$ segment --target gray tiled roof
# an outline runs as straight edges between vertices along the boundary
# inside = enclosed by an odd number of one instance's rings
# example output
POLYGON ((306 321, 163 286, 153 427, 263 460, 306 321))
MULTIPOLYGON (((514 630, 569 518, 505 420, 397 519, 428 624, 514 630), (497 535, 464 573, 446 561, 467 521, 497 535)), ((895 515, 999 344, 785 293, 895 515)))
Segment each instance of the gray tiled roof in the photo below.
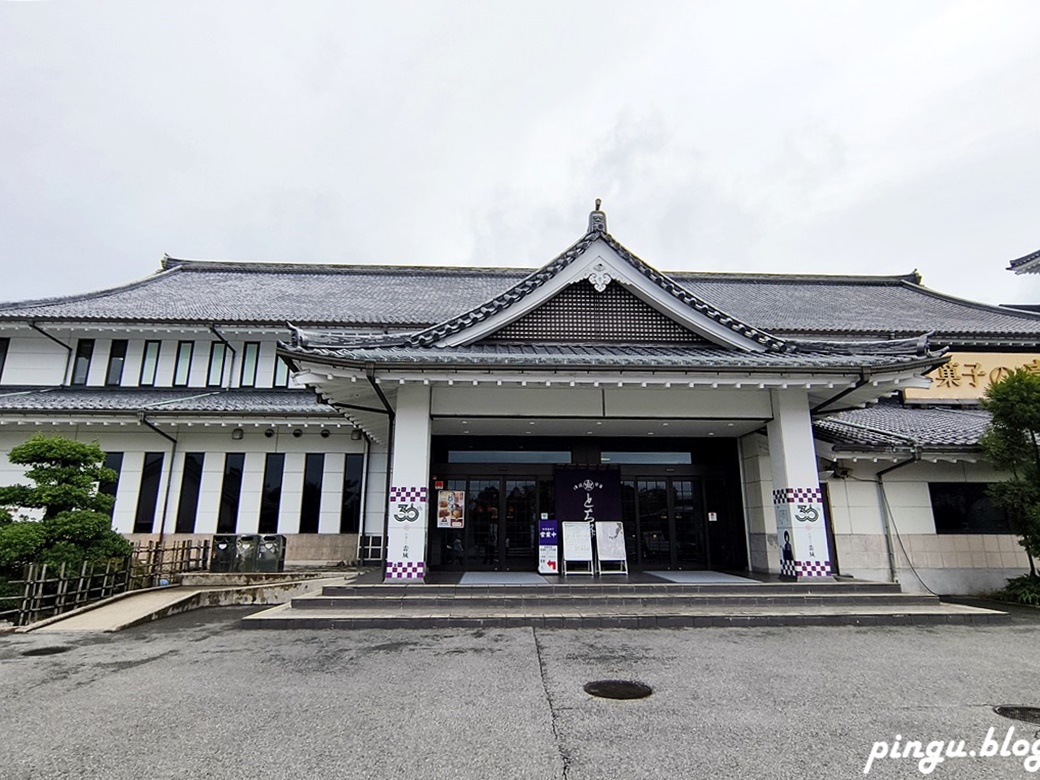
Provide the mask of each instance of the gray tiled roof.
POLYGON ((919 354, 912 346, 917 342, 901 342, 907 347, 901 354, 887 345, 873 353, 866 344, 857 353, 820 351, 745 353, 720 347, 692 345, 681 346, 637 345, 628 344, 588 345, 513 344, 488 342, 452 347, 423 347, 383 338, 372 345, 360 343, 338 347, 314 345, 282 345, 281 351, 289 356, 311 360, 358 364, 375 363, 381 366, 498 366, 512 368, 538 367, 543 368, 631 368, 691 370, 822 369, 846 369, 850 367, 931 366, 942 361, 933 354, 919 354))
POLYGON ((242 414, 336 417, 335 413, 317 401, 311 390, 276 390, 254 389, 206 390, 199 388, 178 389, 63 387, 48 388, 36 387, 5 387, 0 395, 0 412, 14 413, 81 412, 145 412, 149 414, 188 413, 237 415, 242 414))
MULTIPOLYGON (((0 304, 0 320, 162 322, 297 325, 329 327, 380 326, 396 329, 422 329, 446 322, 487 302, 531 274, 532 270, 302 265, 166 260, 162 272, 124 287, 84 295, 40 301, 0 304)), ((903 337, 933 331, 937 342, 953 339, 1040 341, 1040 314, 963 301, 916 285, 914 275, 887 277, 782 275, 674 272, 669 274, 687 293, 741 321, 781 338, 800 336, 903 337)))
POLYGON ((728 310, 736 316, 751 320, 776 333, 862 336, 887 333, 899 337, 934 331, 934 340, 941 342, 950 338, 989 337, 995 338, 1019 336, 1035 339, 1040 333, 1040 317, 1024 312, 1011 312, 1007 308, 970 302, 941 294, 908 281, 864 283, 818 278, 716 278, 682 279, 692 291, 710 299, 726 299, 728 310))
POLYGON ((920 408, 883 403, 872 407, 844 412, 814 421, 814 429, 818 437, 834 444, 836 450, 907 449, 915 445, 931 449, 976 447, 990 420, 989 412, 978 409, 946 408, 920 408))
POLYGON ((1020 273, 1029 272, 1036 272, 1038 263, 1040 260, 1040 250, 1011 261, 1007 270, 1013 270, 1020 273))
POLYGON ((650 267, 613 238, 605 229, 592 228, 584 237, 545 266, 495 297, 474 308, 411 337, 411 343, 422 346, 433 344, 447 336, 461 331, 516 304, 550 280, 584 254, 597 240, 601 240, 611 247, 623 261, 675 299, 677 305, 686 307, 771 351, 784 352, 788 346, 781 340, 747 323, 743 322, 694 294, 664 274, 650 267))

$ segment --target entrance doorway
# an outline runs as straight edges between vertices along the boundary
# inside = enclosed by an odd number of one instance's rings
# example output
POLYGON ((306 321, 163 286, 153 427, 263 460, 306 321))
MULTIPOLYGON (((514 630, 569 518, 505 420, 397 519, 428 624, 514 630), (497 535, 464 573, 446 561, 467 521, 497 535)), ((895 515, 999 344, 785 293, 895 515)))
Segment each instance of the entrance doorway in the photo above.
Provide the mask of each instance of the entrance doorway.
POLYGON ((445 480, 445 489, 449 491, 464 491, 466 496, 464 528, 432 528, 431 563, 454 569, 500 571, 532 571, 537 568, 538 522, 541 512, 547 512, 552 518, 553 486, 551 478, 507 476, 501 477, 445 480))
POLYGON ((710 566, 703 492, 700 479, 693 478, 628 479, 622 482, 622 505, 627 547, 631 565, 646 569, 661 568, 706 568, 710 566))
POLYGON ((552 437, 526 438, 452 437, 434 437, 432 453, 435 505, 430 514, 428 562, 433 569, 501 571, 536 571, 538 566, 538 519, 557 520, 555 502, 555 474, 559 468, 582 467, 617 469, 621 480, 622 513, 629 570, 702 569, 744 570, 748 569, 746 534, 739 487, 740 481, 735 440, 695 440, 646 443, 620 438, 591 438, 578 441, 552 437), (464 495, 440 507, 439 489, 464 495), (464 502, 463 518, 450 517, 456 513, 455 500, 464 502), (453 521, 463 527, 449 527, 453 521))

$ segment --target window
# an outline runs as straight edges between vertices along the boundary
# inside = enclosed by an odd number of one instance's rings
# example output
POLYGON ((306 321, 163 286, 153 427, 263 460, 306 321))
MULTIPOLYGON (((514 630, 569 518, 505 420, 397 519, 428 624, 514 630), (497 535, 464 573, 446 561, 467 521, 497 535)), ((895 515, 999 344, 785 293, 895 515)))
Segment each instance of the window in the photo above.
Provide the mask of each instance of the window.
POLYGON ((361 503, 361 493, 363 477, 363 468, 364 456, 359 454, 346 454, 340 521, 340 533, 359 533, 360 529, 361 503))
POLYGON ((152 533, 158 497, 164 453, 160 452, 145 453, 144 463, 139 490, 133 533, 152 533))
POLYGON ((111 343, 105 382, 106 386, 118 386, 121 384, 124 365, 127 351, 128 341, 124 339, 122 340, 113 340, 111 343))
POLYGON ((319 529, 319 517, 321 501, 322 482, 324 467, 324 454, 318 453, 310 453, 306 455, 303 490, 301 504, 299 533, 317 533, 319 529))
POLYGON ((260 509, 258 532, 262 534, 270 534, 277 533, 285 454, 267 453, 266 459, 260 509))
POLYGON ((937 534, 1007 534, 1011 533, 1005 512, 994 505, 987 494, 988 483, 929 483, 929 490, 937 534))
POLYGON ((221 342, 212 342, 210 350, 208 371, 207 378, 207 386, 212 387, 218 387, 223 385, 225 364, 227 355, 227 346, 221 342))
POLYGON ((175 529, 176 533, 194 533, 197 514, 197 510, 204 462, 204 453, 198 452, 190 452, 185 454, 183 472, 180 490, 177 515, 175 529))
POLYGON ((178 387, 186 387, 189 382, 190 371, 193 352, 194 342, 190 341, 178 341, 173 382, 173 386, 178 387))
POLYGON ((161 342, 157 340, 153 341, 146 341, 144 347, 140 379, 139 385, 143 386, 153 386, 155 385, 161 342))
POLYGON ((448 463, 534 463, 567 464, 571 462, 572 456, 569 450, 552 451, 532 450, 451 450, 448 454, 448 463))
POLYGON ((259 342, 246 342, 243 347, 241 373, 240 378, 240 386, 245 387, 255 387, 256 381, 260 346, 259 342))
POLYGON ((0 338, 0 379, 2 379, 3 371, 9 347, 10 338, 0 338))
POLYGON ((77 344, 73 368, 71 384, 75 386, 81 386, 86 385, 95 342, 94 339, 80 339, 77 344))
POLYGON ((282 359, 276 356, 275 361, 273 382, 272 387, 287 388, 289 384, 289 365, 282 359))
POLYGON ((225 465, 218 516, 217 533, 224 534, 236 533, 245 455, 241 453, 226 453, 225 465))
MULTIPOLYGON (((115 478, 110 482, 100 482, 98 486, 98 493, 111 496, 115 498, 117 492, 123 457, 123 453, 119 452, 108 452, 104 462, 104 467, 113 470, 116 474, 115 478)), ((114 503, 112 508, 109 512, 110 518, 114 511, 114 503)))
POLYGON ((692 464, 691 452, 639 452, 615 451, 603 451, 600 456, 601 463, 624 464, 692 464))

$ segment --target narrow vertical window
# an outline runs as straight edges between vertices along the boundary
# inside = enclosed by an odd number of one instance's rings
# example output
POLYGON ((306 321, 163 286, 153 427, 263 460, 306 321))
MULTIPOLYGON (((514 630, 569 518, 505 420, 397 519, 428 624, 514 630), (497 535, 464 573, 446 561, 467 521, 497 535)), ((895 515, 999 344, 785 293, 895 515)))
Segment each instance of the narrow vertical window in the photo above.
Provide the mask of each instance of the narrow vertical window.
POLYGON ((86 385, 95 343, 94 339, 79 339, 76 350, 71 384, 75 386, 81 386, 86 385))
POLYGON ((161 342, 157 340, 145 342, 144 347, 140 379, 139 385, 143 386, 155 386, 161 342))
POLYGON ((225 365, 227 353, 227 346, 221 342, 212 342, 210 350, 207 379, 207 386, 212 387, 218 387, 223 385, 225 365))
POLYGON ((361 490, 363 478, 363 466, 364 456, 359 454, 347 454, 345 464, 340 523, 340 533, 348 534, 359 533, 360 529, 361 503, 361 490))
POLYGON ((254 387, 256 383, 260 346, 259 342, 246 342, 243 347, 240 386, 245 387, 254 387))
POLYGON ((272 387, 281 388, 287 388, 289 384, 289 365, 282 359, 276 356, 275 361, 273 383, 272 387))
POLYGON ((178 387, 186 387, 189 381, 190 371, 193 352, 194 342, 190 341, 178 341, 173 382, 173 386, 178 387))
POLYGON ((8 352, 10 339, 6 337, 0 338, 0 380, 2 380, 2 376, 8 352))
POLYGON ((180 489, 177 515, 175 529, 177 533, 194 533, 204 462, 204 452, 190 452, 185 454, 183 473, 180 489))
POLYGON ((262 534, 272 534, 277 533, 285 458, 284 454, 276 453, 267 453, 266 458, 263 486, 261 499, 258 532, 262 534))
POLYGON ((322 480, 324 468, 324 454, 318 453, 307 453, 305 463, 304 480, 301 504, 299 533, 317 533, 319 528, 319 516, 321 504, 322 480))
POLYGON ((105 382, 106 386, 118 386, 121 384, 124 365, 127 351, 128 341, 123 339, 111 341, 105 382))
MULTIPOLYGON (((98 493, 116 497, 123 458, 123 453, 119 452, 110 452, 106 454, 104 465, 105 468, 113 470, 116 474, 115 478, 112 481, 100 482, 98 486, 98 493)), ((114 511, 114 503, 112 508, 109 512, 110 518, 114 511)))
POLYGON ((243 453, 227 453, 226 457, 218 516, 217 533, 224 534, 236 533, 238 512, 240 503, 242 480, 245 457, 243 453))
POLYGON ((151 533, 153 528, 163 464, 164 452, 150 452, 145 454, 144 463, 138 497, 133 533, 151 533))

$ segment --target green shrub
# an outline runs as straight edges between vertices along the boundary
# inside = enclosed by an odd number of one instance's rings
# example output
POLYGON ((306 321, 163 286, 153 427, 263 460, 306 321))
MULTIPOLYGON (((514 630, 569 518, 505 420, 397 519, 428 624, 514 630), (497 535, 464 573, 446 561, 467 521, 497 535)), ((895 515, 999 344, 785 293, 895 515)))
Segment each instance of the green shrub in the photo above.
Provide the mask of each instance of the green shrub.
POLYGON ((1006 587, 997 593, 998 597, 1010 602, 1019 603, 1032 606, 1040 606, 1040 576, 1026 575, 1009 579, 1006 587))

